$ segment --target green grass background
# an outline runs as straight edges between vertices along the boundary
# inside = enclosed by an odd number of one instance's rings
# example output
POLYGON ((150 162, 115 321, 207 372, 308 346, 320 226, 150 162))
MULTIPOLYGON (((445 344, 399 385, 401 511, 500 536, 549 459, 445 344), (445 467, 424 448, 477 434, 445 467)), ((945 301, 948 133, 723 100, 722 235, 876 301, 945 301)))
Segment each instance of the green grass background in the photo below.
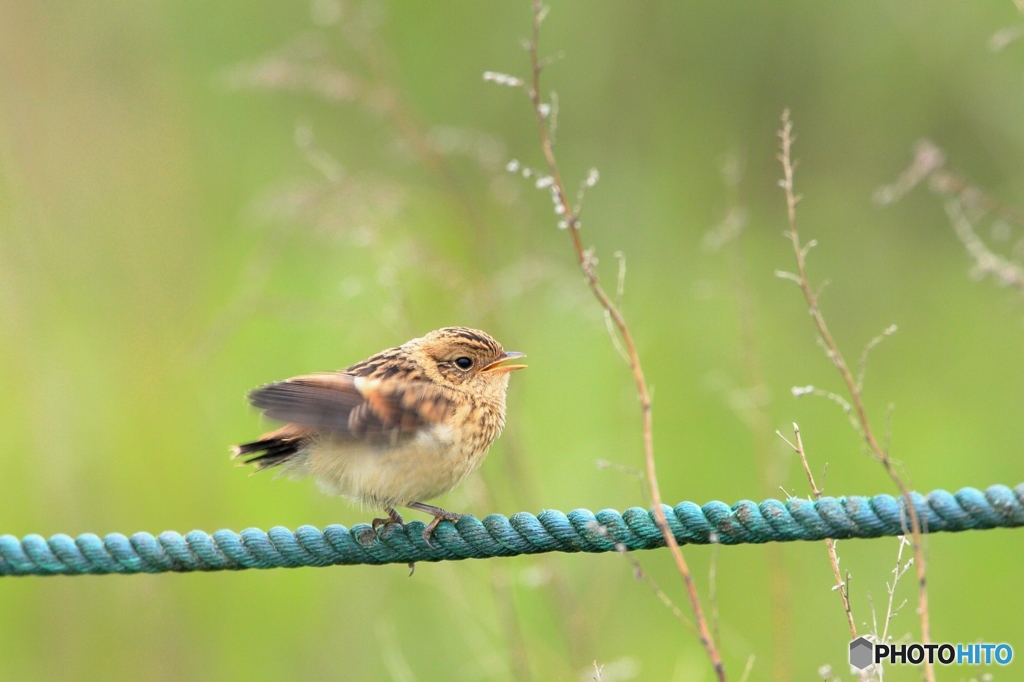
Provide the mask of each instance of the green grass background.
MULTIPOLYGON (((635 478, 594 461, 642 466, 639 415, 630 376, 611 344, 545 193, 499 170, 508 159, 541 164, 531 113, 522 93, 481 81, 483 70, 525 74, 529 11, 526 2, 349 4, 333 24, 329 5, 297 2, 112 2, 0 3, 0 532, 20 535, 365 522, 371 515, 301 483, 250 475, 229 463, 227 448, 264 428, 243 400, 247 389, 270 380, 343 366, 440 325, 478 325, 529 357, 530 370, 512 377, 508 429, 476 477, 441 503, 473 514, 646 505, 635 478), (330 64, 399 104, 412 129, 478 131, 495 148, 498 170, 457 154, 422 163, 388 113, 303 92, 227 88, 224 70, 319 42, 330 64), (344 170, 333 188, 295 142, 298 125, 344 170), (327 199, 298 209, 283 199, 306 191, 327 199)), ((872 355, 866 385, 867 406, 880 431, 892 402, 892 450, 919 491, 1024 481, 1024 302, 1019 293, 969 279, 969 260, 949 228, 940 200, 921 189, 889 209, 872 205, 872 192, 908 164, 915 139, 928 136, 948 151, 951 165, 1010 205, 1024 200, 1024 44, 992 54, 988 38, 1022 19, 1010 2, 682 3, 555 2, 544 28, 542 52, 566 54, 545 76, 560 99, 557 150, 571 187, 594 166, 602 180, 587 196, 582 238, 597 249, 604 279, 614 289, 616 250, 628 258, 624 303, 653 391, 661 491, 668 502, 753 499, 808 493, 802 472, 771 432, 798 421, 816 471, 828 463, 827 494, 872 494, 894 490, 835 404, 789 394, 795 384, 840 390, 838 377, 819 349, 797 288, 772 272, 792 268, 776 154, 778 116, 788 105, 797 124, 802 233, 821 242, 809 257, 812 278, 829 281, 822 308, 850 360, 889 323, 900 330, 872 355), (740 195, 751 220, 740 242, 716 254, 701 249, 701 237, 727 213, 731 199, 717 168, 728 152, 745 159, 740 195), (734 405, 746 395, 745 352, 764 372, 764 421, 749 429, 734 405), (744 348, 736 286, 746 287, 754 342, 744 348)), ((606 679, 711 680, 701 646, 616 555, 541 557, 419 566, 412 579, 402 566, 154 576, 0 580, 0 680, 578 680, 594 659, 608 665, 606 679)), ((724 657, 733 680, 756 654, 751 680, 813 679, 822 664, 844 673, 848 634, 823 544, 722 548, 718 558, 718 596, 724 657), (769 600, 772 564, 788 586, 788 616, 769 600)), ((929 538, 933 635, 938 641, 1008 641, 1024 656, 1022 531, 992 531, 929 538)), ((882 604, 898 543, 891 539, 838 543, 860 628, 882 604)), ((685 595, 666 552, 638 554, 646 570, 685 611, 685 595)), ((918 637, 910 576, 896 598, 911 600, 892 623, 896 636, 918 637)), ((704 596, 712 548, 686 550, 704 596)), ((918 680, 916 670, 889 670, 886 680, 918 680)), ((966 679, 978 670, 940 670, 940 679, 966 679)), ((1019 679, 1018 660, 995 679, 1019 679)))

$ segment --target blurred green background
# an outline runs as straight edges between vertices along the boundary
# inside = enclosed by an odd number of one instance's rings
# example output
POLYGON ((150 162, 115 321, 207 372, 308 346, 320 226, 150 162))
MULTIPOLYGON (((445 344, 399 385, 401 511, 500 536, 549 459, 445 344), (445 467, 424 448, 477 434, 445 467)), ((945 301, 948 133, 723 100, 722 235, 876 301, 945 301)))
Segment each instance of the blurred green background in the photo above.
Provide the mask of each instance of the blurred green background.
MULTIPOLYGON (((481 81, 485 69, 524 75, 530 7, 524 2, 113 2, 0 4, 0 531, 14 535, 342 523, 352 525, 372 516, 303 483, 252 475, 228 462, 228 445, 256 436, 264 426, 243 401, 248 388, 295 374, 337 368, 442 325, 478 325, 529 357, 530 370, 512 377, 508 428, 477 476, 440 503, 473 514, 646 505, 634 468, 642 466, 639 414, 629 372, 615 352, 544 192, 503 169, 509 159, 540 166, 536 131, 524 93, 481 81)), ((614 289, 617 250, 628 259, 624 302, 653 390, 661 490, 667 502, 754 499, 809 493, 802 472, 773 432, 799 421, 814 469, 827 465, 826 494, 872 494, 894 490, 835 404, 789 393, 794 384, 840 390, 838 377, 818 347, 798 289, 772 273, 792 267, 774 135, 784 106, 794 111, 802 235, 821 241, 809 258, 812 278, 829 281, 822 308, 851 362, 869 340, 893 322, 900 330, 871 356, 865 391, 878 430, 892 402, 892 450, 919 491, 1024 481, 1024 304, 1020 292, 969 279, 970 260, 952 233, 940 199, 921 188, 887 209, 872 204, 872 193, 910 163, 914 140, 927 136, 947 151, 951 165, 1007 204, 1024 204, 1024 43, 993 54, 989 39, 1022 19, 1010 2, 681 3, 555 2, 542 35, 542 53, 566 53, 545 75, 559 95, 557 150, 571 187, 595 166, 602 179, 587 195, 582 238, 597 249, 605 281, 614 289), (742 234, 715 248, 716 225, 741 204, 748 221, 742 234), (743 173, 732 189, 722 178, 723 161, 743 173)), ((419 566, 411 579, 403 566, 152 576, 0 580, 0 680, 174 679, 589 680, 591 661, 606 664, 604 680, 711 680, 701 646, 618 555, 538 557, 419 566)), ((733 680, 756 654, 751 680, 815 679, 826 664, 845 680, 848 632, 822 543, 720 549, 716 579, 723 653, 733 680)), ((1008 641, 1024 654, 1022 530, 929 537, 933 634, 938 641, 1008 641)), ((881 618, 897 540, 839 542, 859 628, 871 632, 871 597, 881 618)), ((666 552, 637 555, 647 571, 685 611, 685 596, 666 552)), ((898 588, 894 635, 919 636, 910 576, 898 588)), ((705 598, 713 548, 686 550, 705 598)), ((1022 230, 997 225, 989 242, 1011 255, 1022 230)), ((939 670, 940 679, 967 679, 979 670, 939 670)), ((888 671, 887 680, 919 679, 910 668, 888 671)), ((1020 679, 1018 660, 995 679, 1020 679)))

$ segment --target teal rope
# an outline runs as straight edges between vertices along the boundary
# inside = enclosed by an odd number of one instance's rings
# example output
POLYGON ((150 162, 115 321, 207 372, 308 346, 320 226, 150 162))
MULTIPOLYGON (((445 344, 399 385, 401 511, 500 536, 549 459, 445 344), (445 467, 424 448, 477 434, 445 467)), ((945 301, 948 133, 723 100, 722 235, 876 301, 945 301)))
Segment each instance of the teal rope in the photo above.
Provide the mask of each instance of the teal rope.
MULTIPOLYGON (((0 537, 0 576, 160 573, 286 567, 400 563, 498 557, 549 552, 609 552, 625 547, 630 550, 651 549, 665 545, 651 512, 635 507, 620 514, 614 510, 543 511, 539 516, 519 512, 510 518, 495 514, 479 520, 471 516, 438 525, 431 546, 422 539, 423 523, 389 524, 374 531, 369 525, 316 527, 302 525, 294 532, 278 526, 266 532, 251 527, 240 533, 222 529, 210 535, 197 529, 185 535, 169 531, 156 536, 140 532, 129 538, 115 532, 102 538, 92 533, 74 538, 59 533, 47 540, 38 535, 0 537)), ((906 533, 903 499, 878 494, 873 497, 824 497, 815 502, 792 497, 785 503, 770 499, 759 504, 744 500, 731 507, 715 500, 701 507, 688 501, 664 510, 679 544, 736 544, 893 536, 906 533)), ((954 495, 939 489, 926 496, 911 494, 925 532, 948 532, 1024 526, 1024 483, 1013 489, 999 484, 982 491, 965 487, 954 495)))

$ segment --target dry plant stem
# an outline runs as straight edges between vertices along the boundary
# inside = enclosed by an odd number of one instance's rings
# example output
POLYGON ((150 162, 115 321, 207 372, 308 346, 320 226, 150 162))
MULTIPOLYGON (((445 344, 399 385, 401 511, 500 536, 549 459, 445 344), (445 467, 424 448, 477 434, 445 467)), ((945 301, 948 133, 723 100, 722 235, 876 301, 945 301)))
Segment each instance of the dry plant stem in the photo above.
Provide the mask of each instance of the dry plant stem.
POLYGON ((755 655, 751 654, 748 658, 748 660, 742 675, 739 682, 747 682, 753 668, 754 663, 756 659, 755 655))
MULTIPOLYGON (((800 243, 796 220, 796 207, 799 199, 793 192, 793 165, 791 151, 793 142, 792 125, 788 109, 782 115, 780 162, 784 170, 783 188, 786 196, 790 238, 797 262, 799 283, 820 337, 847 387, 863 437, 874 456, 882 465, 902 496, 910 522, 913 548, 918 578, 918 609, 920 618, 923 644, 931 644, 926 573, 922 546, 920 520, 908 489, 896 471, 887 451, 880 445, 870 425, 859 388, 828 328, 818 306, 817 296, 811 286, 806 273, 806 260, 807 248, 800 243)), ((927 682, 935 682, 934 666, 926 661, 924 670, 927 682)))
POLYGON ((664 591, 660 587, 655 580, 644 571, 639 561, 624 547, 618 551, 632 564, 634 572, 634 577, 646 583, 663 604, 680 620, 680 622, 693 632, 698 635, 696 627, 686 616, 664 591))
POLYGON ((503 635, 509 647, 509 661, 514 681, 519 682, 527 682, 532 679, 528 649, 521 626, 521 621, 515 607, 510 576, 507 571, 500 568, 491 572, 491 583, 494 594, 503 635))
POLYGON ((637 388, 643 422, 643 435, 646 470, 656 521, 683 579, 690 600, 701 641, 720 681, 725 682, 726 675, 720 654, 712 638, 692 575, 666 519, 657 479, 654 454, 651 399, 633 337, 623 315, 601 286, 590 255, 584 249, 579 232, 579 221, 573 210, 559 172, 548 133, 540 95, 540 77, 543 67, 538 56, 538 44, 540 25, 544 8, 539 0, 533 1, 532 37, 529 48, 532 71, 532 82, 528 89, 537 120, 542 150, 560 203, 565 212, 565 218, 579 265, 594 295, 611 318, 623 341, 637 388))
MULTIPOLYGON (((769 591, 772 614, 772 642, 771 679, 777 682, 785 682, 792 679, 792 642, 790 581, 786 566, 786 553, 782 543, 768 543, 764 547, 767 562, 769 591)), ((725 247, 737 309, 742 364, 746 386, 751 388, 765 386, 765 381, 758 349, 755 309, 747 276, 745 272, 744 230, 737 235, 732 244, 725 247)), ((772 441, 770 437, 772 420, 761 405, 752 400, 750 418, 743 420, 749 431, 754 445, 753 450, 766 496, 772 495, 777 484, 771 470, 773 457, 771 451, 772 441)), ((725 180, 730 193, 730 212, 742 210, 738 177, 732 181, 727 174, 725 180)), ((716 642, 720 643, 716 632, 716 642)))
MULTIPOLYGON (((847 618, 852 640, 857 638, 857 631, 849 600, 848 581, 843 580, 838 557, 835 547, 835 541, 827 538, 825 541, 837 588, 841 596, 845 613, 847 618)), ((807 459, 798 425, 794 422, 793 426, 795 443, 789 443, 799 456, 814 496, 817 501, 821 498, 822 492, 817 485, 807 459)))
POLYGON ((894 183, 880 188, 875 192, 875 202, 884 205, 893 203, 905 196, 919 184, 926 181, 933 193, 947 198, 946 211, 955 233, 975 263, 975 273, 994 276, 1002 285, 1017 287, 1024 294, 1024 268, 993 251, 975 232, 974 223, 986 216, 993 216, 995 219, 1020 226, 1024 225, 1024 213, 1019 209, 1004 204, 980 189, 966 178, 945 168, 946 157, 942 150, 929 140, 920 140, 915 147, 915 155, 912 164, 902 172, 894 183))
POLYGON ((956 235, 974 261, 976 271, 983 275, 990 275, 996 278, 1004 285, 1017 287, 1024 294, 1024 268, 993 252, 982 240, 977 234, 961 203, 958 199, 954 198, 947 201, 946 212, 956 235))
POLYGON ((717 594, 717 568, 720 546, 718 542, 714 542, 712 556, 709 569, 708 582, 709 586, 708 593, 708 598, 710 606, 711 618, 711 625, 713 640, 715 644, 719 649, 721 648, 720 621, 717 594))
POLYGON ((899 610, 902 608, 903 603, 894 612, 893 607, 894 597, 898 581, 906 570, 902 565, 902 555, 905 544, 907 544, 905 536, 900 536, 899 541, 900 543, 894 572, 894 579, 891 586, 887 584, 888 599, 885 624, 884 625, 880 641, 885 644, 888 640, 888 631, 891 621, 899 610))
MULTIPOLYGON (((583 666, 595 649, 595 642, 592 630, 593 624, 588 621, 580 604, 576 598, 563 564, 551 555, 539 555, 533 567, 548 573, 549 577, 544 586, 547 596, 558 616, 558 621, 568 646, 569 658, 577 665, 583 666)), ((513 503, 516 508, 536 508, 540 506, 536 499, 537 484, 526 465, 522 446, 521 435, 512 423, 503 433, 503 439, 508 437, 504 449, 505 477, 513 483, 507 487, 513 492, 513 503)), ((484 491, 493 490, 489 482, 484 491)), ((489 508, 494 506, 489 502, 482 507, 489 508)), ((521 628, 521 622, 517 621, 517 625, 521 628)))

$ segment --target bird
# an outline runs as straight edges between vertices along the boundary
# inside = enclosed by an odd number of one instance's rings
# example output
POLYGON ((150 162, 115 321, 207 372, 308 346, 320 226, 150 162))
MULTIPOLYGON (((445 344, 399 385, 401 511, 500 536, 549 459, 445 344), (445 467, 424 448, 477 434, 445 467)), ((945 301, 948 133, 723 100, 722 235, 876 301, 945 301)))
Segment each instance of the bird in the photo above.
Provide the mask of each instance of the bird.
POLYGON ((422 533, 427 545, 441 520, 456 521, 464 515, 424 503, 452 490, 481 465, 492 443, 504 428, 509 374, 527 366, 508 362, 526 354, 505 349, 484 331, 463 327, 445 327, 386 350, 339 371, 308 374, 264 385, 249 392, 249 403, 283 426, 251 442, 233 446, 232 456, 261 470, 277 467, 292 477, 311 476, 326 493, 344 497, 388 516, 372 519, 373 530, 386 523, 405 524, 396 507, 414 509, 434 516, 422 533))

